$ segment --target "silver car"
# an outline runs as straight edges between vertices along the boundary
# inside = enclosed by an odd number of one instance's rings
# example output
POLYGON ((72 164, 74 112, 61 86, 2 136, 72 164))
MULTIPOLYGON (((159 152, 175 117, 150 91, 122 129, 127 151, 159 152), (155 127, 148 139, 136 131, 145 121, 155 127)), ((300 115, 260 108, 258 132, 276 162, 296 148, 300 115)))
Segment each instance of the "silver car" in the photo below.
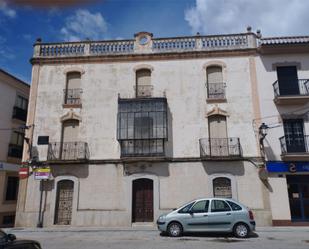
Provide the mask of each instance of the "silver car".
POLYGON ((232 199, 218 198, 208 198, 204 199, 199 199, 192 201, 169 213, 160 216, 157 221, 158 229, 163 232, 167 232, 169 236, 176 237, 181 236, 185 232, 232 232, 236 237, 245 238, 250 234, 250 232, 255 230, 255 223, 252 211, 245 206, 232 199))

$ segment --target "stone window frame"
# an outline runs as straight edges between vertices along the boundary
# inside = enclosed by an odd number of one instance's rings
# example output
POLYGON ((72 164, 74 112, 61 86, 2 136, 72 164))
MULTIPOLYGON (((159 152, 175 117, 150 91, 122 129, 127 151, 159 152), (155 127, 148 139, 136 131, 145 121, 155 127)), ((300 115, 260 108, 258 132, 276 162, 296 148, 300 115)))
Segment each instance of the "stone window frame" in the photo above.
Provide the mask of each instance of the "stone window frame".
POLYGON ((227 178, 231 181, 231 185, 232 199, 237 200, 238 200, 238 192, 237 188, 236 177, 233 175, 229 173, 216 173, 218 174, 213 174, 209 176, 209 180, 208 185, 210 193, 209 192, 210 196, 214 198, 213 180, 217 178, 224 177, 222 178, 227 178))
MULTIPOLYGON (((221 67, 222 71, 222 76, 223 82, 221 83, 225 83, 225 90, 227 87, 227 66, 225 62, 218 60, 212 60, 214 61, 210 61, 203 64, 203 70, 205 86, 207 90, 206 90, 208 93, 208 87, 207 72, 207 68, 212 67, 221 67)), ((208 98, 206 99, 207 103, 222 103, 227 102, 226 93, 225 94, 225 98, 213 99, 208 98)))
MULTIPOLYGON (((84 76, 85 72, 86 71, 81 68, 77 67, 71 67, 66 69, 63 72, 65 76, 65 84, 64 89, 67 89, 68 83, 68 75, 72 73, 79 73, 80 75, 80 80, 82 84, 83 74, 84 76)), ((63 100, 63 108, 82 108, 82 104, 65 104, 64 99, 63 100)), ((82 85, 80 86, 82 89, 82 85)))

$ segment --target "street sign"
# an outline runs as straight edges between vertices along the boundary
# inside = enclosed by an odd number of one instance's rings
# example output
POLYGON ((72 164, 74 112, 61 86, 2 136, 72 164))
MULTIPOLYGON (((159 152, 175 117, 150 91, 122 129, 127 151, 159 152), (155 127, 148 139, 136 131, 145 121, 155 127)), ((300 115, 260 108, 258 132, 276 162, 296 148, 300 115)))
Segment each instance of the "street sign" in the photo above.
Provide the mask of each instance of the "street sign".
POLYGON ((50 178, 50 168, 48 167, 44 168, 37 168, 34 172, 34 176, 35 180, 46 180, 50 178))
POLYGON ((24 179, 28 178, 29 174, 29 168, 27 167, 21 167, 19 170, 19 177, 20 179, 24 179))

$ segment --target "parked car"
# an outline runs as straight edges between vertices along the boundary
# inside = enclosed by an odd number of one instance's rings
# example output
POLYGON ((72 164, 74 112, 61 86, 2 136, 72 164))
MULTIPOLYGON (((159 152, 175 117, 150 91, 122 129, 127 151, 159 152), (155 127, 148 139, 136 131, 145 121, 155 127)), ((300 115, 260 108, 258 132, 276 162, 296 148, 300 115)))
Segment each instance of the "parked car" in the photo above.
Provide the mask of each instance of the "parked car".
POLYGON ((157 226, 160 231, 168 233, 169 236, 175 237, 180 236, 185 232, 232 232, 237 238, 245 238, 249 236, 250 232, 255 230, 255 223, 252 211, 245 206, 232 199, 218 198, 208 198, 204 199, 199 199, 192 201, 169 213, 160 216, 157 221, 157 226))
POLYGON ((2 230, 0 228, 0 249, 41 249, 41 246, 39 242, 32 240, 21 240, 15 238, 17 237, 13 234, 7 234, 2 230))

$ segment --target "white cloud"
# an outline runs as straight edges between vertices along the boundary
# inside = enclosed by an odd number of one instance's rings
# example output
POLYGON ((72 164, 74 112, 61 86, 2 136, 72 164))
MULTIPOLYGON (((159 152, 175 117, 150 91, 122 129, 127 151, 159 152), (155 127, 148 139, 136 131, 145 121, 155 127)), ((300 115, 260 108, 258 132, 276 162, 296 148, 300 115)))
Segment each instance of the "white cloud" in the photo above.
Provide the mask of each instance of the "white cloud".
POLYGON ((83 40, 87 38, 97 40, 103 38, 103 34, 107 31, 107 24, 103 17, 100 13, 91 13, 87 10, 80 9, 76 11, 74 15, 67 17, 65 21, 65 26, 61 29, 61 33, 64 39, 65 40, 74 41, 83 40))
POLYGON ((15 18, 16 16, 16 11, 10 8, 4 0, 0 0, 0 12, 4 15, 11 18, 15 18))
POLYGON ((204 34, 212 34, 235 33, 245 32, 247 26, 252 26, 254 30, 261 29, 263 36, 290 35, 294 35, 309 34, 309 17, 308 13, 309 7, 309 1, 305 0, 261 0, 257 1, 247 0, 196 0, 196 5, 190 8, 185 10, 185 19, 191 28, 192 33, 200 32, 204 34))

